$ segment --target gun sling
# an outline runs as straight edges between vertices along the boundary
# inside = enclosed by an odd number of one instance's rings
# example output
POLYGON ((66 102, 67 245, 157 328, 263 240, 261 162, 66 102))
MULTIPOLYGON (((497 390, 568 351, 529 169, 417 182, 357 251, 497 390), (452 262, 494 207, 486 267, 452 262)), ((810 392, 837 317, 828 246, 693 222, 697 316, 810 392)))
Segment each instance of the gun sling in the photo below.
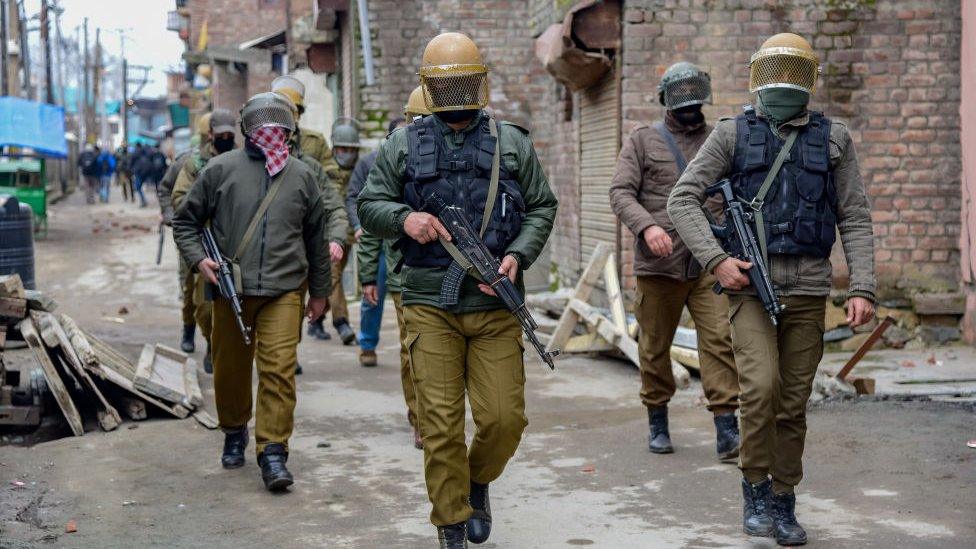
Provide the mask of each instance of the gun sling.
POLYGON ((239 264, 240 258, 246 250, 252 239, 257 228, 277 194, 283 182, 293 163, 289 162, 284 170, 269 188, 265 196, 251 220, 230 261, 234 279, 235 286, 239 292, 243 292, 242 276, 239 264))
POLYGON ((797 131, 791 130, 787 137, 770 170, 767 174, 759 190, 749 205, 752 210, 755 219, 756 235, 758 239, 763 259, 768 266, 767 239, 762 211, 765 198, 768 193, 784 162, 789 155, 798 133, 797 131))

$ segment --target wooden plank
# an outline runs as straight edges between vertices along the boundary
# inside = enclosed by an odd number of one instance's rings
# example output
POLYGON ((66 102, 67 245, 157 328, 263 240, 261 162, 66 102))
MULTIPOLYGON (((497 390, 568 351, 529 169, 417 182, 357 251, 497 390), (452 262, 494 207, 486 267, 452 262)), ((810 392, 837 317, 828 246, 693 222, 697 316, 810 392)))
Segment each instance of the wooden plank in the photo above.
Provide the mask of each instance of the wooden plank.
POLYGON ((670 348, 670 356, 672 360, 690 368, 700 370, 700 358, 697 350, 685 348, 673 345, 670 348))
POLYGON ((837 379, 844 381, 846 377, 854 367, 882 336, 885 331, 894 323, 894 318, 889 315, 875 328, 861 346, 855 351, 854 355, 850 358, 837 375, 837 379))
MULTIPOLYGON (((584 301, 588 300, 595 284, 602 272, 611 248, 603 243, 597 245, 584 272, 577 283, 572 297, 584 301)), ((568 305, 564 310, 548 344, 546 349, 550 351, 561 348, 571 337, 580 319, 568 305)))
POLYGON ((217 420, 210 414, 206 411, 202 409, 193 412, 193 417, 197 422, 203 426, 208 429, 213 430, 217 429, 219 425, 217 420))
POLYGON ((98 412, 99 424, 104 431, 111 431, 117 428, 122 422, 120 414, 108 401, 88 374, 62 327, 55 316, 50 313, 33 310, 30 314, 36 325, 41 327, 42 336, 46 333, 51 334, 55 341, 56 345, 47 345, 51 347, 59 347, 67 362, 74 370, 86 390, 94 394, 99 402, 100 408, 98 412))
POLYGON ((16 273, 12 274, 0 276, 0 297, 17 298, 25 298, 25 290, 20 276, 16 273))
POLYGON ((204 404, 204 397, 199 382, 199 370, 194 359, 188 357, 185 362, 184 371, 184 378, 186 390, 190 405, 196 410, 200 409, 204 404))
POLYGON ((623 297, 617 274, 615 253, 610 253, 604 266, 604 279, 605 289, 610 306, 611 312, 611 317, 616 327, 623 333, 628 335, 626 313, 623 297))
POLYGON ((57 302, 47 294, 36 290, 25 290, 25 297, 27 300, 28 309, 33 310, 38 310, 46 312, 54 312, 57 307, 57 302))
POLYGON ((75 436, 84 436, 84 431, 81 417, 59 375, 56 368, 49 355, 31 318, 25 318, 20 324, 20 330, 32 351, 40 364, 48 385, 75 436))
POLYGON ((612 351, 615 347, 608 342, 595 332, 592 332, 587 334, 574 336, 570 338, 562 348, 562 352, 566 354, 598 352, 612 351))
POLYGON ((146 343, 140 356, 133 381, 136 388, 164 400, 190 408, 194 407, 190 402, 190 397, 187 393, 187 385, 185 371, 186 355, 176 350, 160 344, 152 345, 146 343))
POLYGON ((0 297, 0 317, 14 318, 18 319, 26 317, 27 307, 27 300, 23 298, 12 298, 0 297))

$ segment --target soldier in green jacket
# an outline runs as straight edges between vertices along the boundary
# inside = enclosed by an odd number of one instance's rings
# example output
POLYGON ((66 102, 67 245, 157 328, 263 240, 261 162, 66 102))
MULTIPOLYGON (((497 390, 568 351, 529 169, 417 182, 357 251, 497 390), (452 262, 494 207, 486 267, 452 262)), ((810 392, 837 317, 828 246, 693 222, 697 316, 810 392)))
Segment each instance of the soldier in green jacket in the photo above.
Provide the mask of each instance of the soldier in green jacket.
POLYGON ((323 315, 330 289, 330 262, 325 239, 328 222, 318 181, 308 165, 290 155, 287 141, 295 126, 290 104, 278 94, 267 92, 252 97, 241 110, 241 129, 246 138, 245 147, 212 158, 200 173, 173 221, 174 231, 181 255, 213 284, 218 263, 207 257, 199 236, 208 223, 223 256, 229 257, 239 280, 238 292, 242 295, 243 322, 251 334, 251 344, 245 343, 228 300, 216 296, 213 305, 212 349, 214 368, 214 391, 219 423, 226 436, 221 462, 225 468, 243 467, 252 410, 252 365, 257 366, 258 384, 255 417, 258 461, 267 490, 282 491, 294 482, 287 468, 288 442, 294 426, 295 390, 295 368, 302 312, 312 321, 323 315), (306 307, 303 303, 306 287, 310 296, 306 307))
MULTIPOLYGON (((193 150, 183 162, 172 189, 171 200, 172 208, 178 211, 199 173, 211 158, 233 149, 235 145, 235 134, 234 125, 237 117, 227 109, 216 109, 207 116, 208 134, 199 147, 193 150)), ((211 350, 211 320, 212 308, 211 303, 204 295, 205 280, 200 274, 191 271, 192 283, 191 287, 193 307, 193 317, 207 344, 207 350, 203 360, 204 372, 213 373, 211 350)))
MULTIPOLYGON (((333 156, 323 167, 327 176, 337 187, 340 197, 346 197, 349 182, 358 159, 361 146, 358 126, 353 119, 340 119, 333 125, 332 138, 334 151, 333 156)), ((349 253, 354 242, 354 229, 350 226, 342 242, 342 255, 334 263, 332 273, 332 293, 329 299, 333 325, 340 337, 344 345, 351 345, 357 342, 356 334, 349 322, 348 308, 342 281, 342 275, 346 265, 349 253)), ((329 339, 323 325, 324 318, 309 326, 309 335, 321 339, 329 339)))
POLYGON ((281 94, 288 98, 297 108, 296 125, 298 126, 292 136, 293 141, 295 141, 305 157, 313 159, 323 166, 332 158, 332 152, 323 134, 309 128, 302 128, 299 123, 301 115, 305 112, 304 96, 305 92, 305 85, 293 76, 283 75, 272 80, 271 91, 281 94))
MULTIPOLYGON (((167 169, 157 188, 157 195, 162 221, 166 226, 171 226, 175 208, 172 197, 176 182, 186 160, 206 144, 209 139, 211 113, 205 113, 198 118, 196 125, 196 132, 191 139, 191 148, 178 154, 167 169)), ((186 353, 195 353, 195 335, 197 324, 195 313, 200 303, 196 301, 194 292, 195 276, 190 267, 184 263, 182 256, 179 260, 179 275, 182 305, 181 309, 183 324, 181 343, 181 349, 186 353)))
POLYGON ((535 261, 551 231, 558 206, 526 130, 510 123, 498 123, 484 112, 488 99, 487 69, 475 44, 462 33, 444 33, 432 39, 425 50, 420 74, 428 108, 435 113, 394 132, 382 146, 359 199, 358 213, 364 230, 381 238, 396 239, 404 255, 402 296, 412 379, 416 390, 420 431, 423 438, 428 495, 433 505, 431 516, 442 548, 465 548, 468 540, 479 544, 489 537, 491 522, 487 485, 499 477, 518 446, 527 421, 525 416, 523 350, 520 325, 488 287, 466 276, 456 305, 441 302, 441 285, 453 257, 437 240, 450 238, 439 219, 421 210, 430 194, 463 208, 474 226, 479 227, 489 199, 494 161, 498 160, 497 187, 483 241, 501 261, 500 271, 522 287, 520 273, 535 261), (469 451, 464 442, 465 393, 471 402, 476 431, 469 451))

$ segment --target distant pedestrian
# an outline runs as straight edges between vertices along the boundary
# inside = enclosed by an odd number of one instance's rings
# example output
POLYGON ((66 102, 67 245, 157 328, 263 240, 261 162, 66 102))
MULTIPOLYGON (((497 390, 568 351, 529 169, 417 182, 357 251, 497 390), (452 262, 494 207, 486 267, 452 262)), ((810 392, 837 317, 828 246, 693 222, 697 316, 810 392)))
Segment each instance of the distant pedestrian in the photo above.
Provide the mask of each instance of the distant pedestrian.
POLYGON ((116 165, 116 180, 121 189, 124 202, 134 201, 135 198, 132 186, 131 157, 124 142, 116 151, 114 157, 116 165))
POLYGON ((152 163, 148 149, 139 145, 133 155, 131 163, 131 168, 134 179, 134 191, 139 197, 140 207, 146 207, 146 201, 142 186, 150 176, 152 171, 152 163))
POLYGON ((98 160, 101 170, 99 191, 100 201, 108 204, 109 200, 112 178, 116 170, 116 161, 114 156, 108 149, 102 150, 96 147, 99 152, 98 160))
POLYGON ((86 200, 88 204, 94 204, 96 187, 98 186, 101 173, 101 169, 98 152, 92 144, 86 144, 83 151, 78 160, 78 165, 81 171, 83 177, 86 194, 86 200))
POLYGON ((158 147, 154 147, 150 156, 152 169, 150 176, 152 183, 156 188, 156 191, 158 195, 158 187, 164 176, 168 167, 168 162, 165 155, 158 147))

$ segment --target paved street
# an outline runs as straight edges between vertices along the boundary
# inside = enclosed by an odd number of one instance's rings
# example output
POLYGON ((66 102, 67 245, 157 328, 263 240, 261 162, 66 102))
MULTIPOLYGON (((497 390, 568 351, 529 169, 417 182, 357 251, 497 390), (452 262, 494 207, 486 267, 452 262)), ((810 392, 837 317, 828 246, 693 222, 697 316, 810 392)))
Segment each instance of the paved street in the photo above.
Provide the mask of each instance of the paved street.
MULTIPOLYGON (((64 438, 28 447, 0 447, 0 548, 53 547, 114 548, 161 547, 433 547, 436 543, 422 476, 422 452, 414 450, 399 386, 395 319, 390 306, 379 351, 381 366, 371 370, 358 367, 355 349, 332 342, 302 341, 296 430, 289 464, 298 480, 290 494, 272 495, 264 491, 251 451, 244 469, 224 472, 218 463, 221 433, 206 430, 193 421, 156 418, 107 433, 91 431, 82 438, 64 438), (78 532, 65 534, 65 523, 76 520, 78 532)), ((749 540, 740 531, 739 470, 715 461, 713 430, 696 381, 672 403, 673 456, 652 456, 646 450, 646 416, 637 398, 638 374, 630 364, 605 359, 571 358, 560 360, 554 374, 526 354, 528 428, 520 449, 501 480, 491 486, 495 529, 488 547, 521 549, 578 546, 609 548, 721 547, 773 547, 771 540, 749 540)), ((810 533, 812 547, 975 547, 976 539, 976 450, 966 449, 965 441, 976 437, 973 411, 956 404, 913 402, 834 402, 810 409, 805 481, 800 487, 797 514, 810 533)), ((116 204, 85 207, 79 193, 52 207, 49 238, 37 244, 38 287, 56 297, 63 311, 134 359, 146 341, 177 345, 179 324, 175 248, 168 237, 162 266, 154 265, 156 210, 116 204), (105 318, 122 316, 123 325, 105 318)), ((202 376, 211 400, 209 376, 202 376)))

